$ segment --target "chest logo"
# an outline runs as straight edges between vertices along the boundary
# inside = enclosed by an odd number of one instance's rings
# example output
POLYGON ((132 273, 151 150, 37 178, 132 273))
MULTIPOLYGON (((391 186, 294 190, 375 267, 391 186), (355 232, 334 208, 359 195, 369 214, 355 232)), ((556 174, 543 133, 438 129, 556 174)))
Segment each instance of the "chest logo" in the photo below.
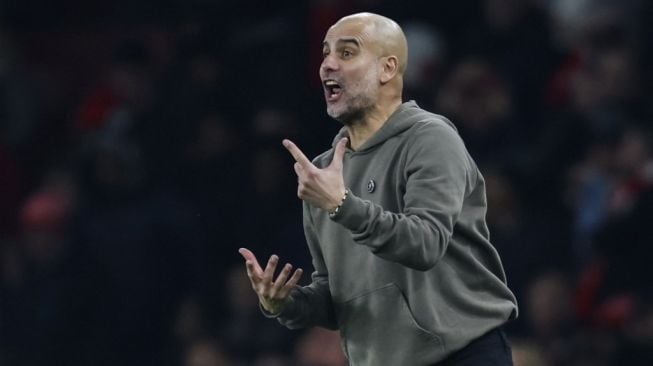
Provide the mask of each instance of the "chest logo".
POLYGON ((376 186, 376 184, 374 180, 372 179, 370 179, 367 185, 367 190, 370 194, 371 193, 375 190, 376 186))

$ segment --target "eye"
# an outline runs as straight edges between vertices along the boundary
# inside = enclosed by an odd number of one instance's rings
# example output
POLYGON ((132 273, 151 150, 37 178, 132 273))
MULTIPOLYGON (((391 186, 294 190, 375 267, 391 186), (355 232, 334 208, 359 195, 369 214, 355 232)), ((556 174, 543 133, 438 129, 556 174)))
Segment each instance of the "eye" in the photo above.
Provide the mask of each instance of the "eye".
POLYGON ((325 58, 329 55, 329 51, 325 50, 323 52, 323 58, 325 58))
POLYGON ((346 49, 342 51, 342 57, 345 58, 350 58, 353 54, 350 50, 346 49))

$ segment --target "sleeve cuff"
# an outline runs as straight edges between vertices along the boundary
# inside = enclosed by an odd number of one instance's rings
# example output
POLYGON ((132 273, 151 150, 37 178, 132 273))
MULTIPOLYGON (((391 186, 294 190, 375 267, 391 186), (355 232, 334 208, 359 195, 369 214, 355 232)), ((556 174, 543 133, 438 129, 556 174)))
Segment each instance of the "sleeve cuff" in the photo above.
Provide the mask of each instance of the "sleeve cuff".
POLYGON ((270 318, 272 319, 282 317, 286 317, 290 314, 291 314, 295 302, 293 297, 289 295, 288 301, 280 313, 272 313, 268 311, 264 308, 260 302, 259 303, 259 308, 261 312, 266 318, 270 318))
POLYGON ((275 318, 279 317, 281 313, 275 314, 269 312, 264 308, 260 302, 259 303, 259 308, 262 314, 267 318, 275 318))
POLYGON ((330 217, 330 219, 344 226, 354 232, 360 232, 364 231, 367 218, 368 208, 370 203, 356 196, 350 191, 347 197, 336 214, 330 217))

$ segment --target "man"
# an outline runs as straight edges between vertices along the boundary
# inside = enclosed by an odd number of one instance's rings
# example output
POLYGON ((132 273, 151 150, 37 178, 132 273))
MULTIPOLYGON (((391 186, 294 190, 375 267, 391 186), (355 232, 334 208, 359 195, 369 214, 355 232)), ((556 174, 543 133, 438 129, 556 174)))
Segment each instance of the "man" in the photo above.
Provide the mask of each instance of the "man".
POLYGON ((274 279, 279 258, 274 254, 263 269, 251 251, 241 248, 252 285, 267 316, 276 318, 288 328, 319 326, 340 330, 344 351, 351 365, 390 366, 453 365, 512 365, 510 349, 499 327, 517 313, 515 298, 506 285, 505 275, 497 253, 488 240, 489 234, 485 221, 486 205, 484 181, 451 122, 443 117, 422 110, 413 102, 402 103, 403 76, 407 59, 406 39, 400 27, 392 20, 375 14, 363 13, 344 17, 329 29, 323 43, 324 59, 320 68, 328 114, 345 125, 334 141, 334 147, 311 162, 293 142, 284 139, 283 144, 296 160, 294 168, 298 178, 298 195, 304 202, 304 229, 315 269, 310 286, 297 287, 301 269, 291 274, 292 266, 287 263, 274 279))

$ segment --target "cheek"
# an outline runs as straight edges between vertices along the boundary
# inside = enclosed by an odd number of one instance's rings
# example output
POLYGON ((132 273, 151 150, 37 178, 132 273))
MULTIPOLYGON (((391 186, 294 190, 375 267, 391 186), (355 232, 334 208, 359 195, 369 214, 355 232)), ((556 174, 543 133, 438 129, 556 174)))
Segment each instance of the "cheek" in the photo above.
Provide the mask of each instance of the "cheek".
POLYGON ((357 69, 351 71, 347 76, 349 83, 353 89, 359 89, 367 84, 369 77, 370 70, 362 69, 357 69))
POLYGON ((355 70, 356 74, 356 77, 360 80, 367 78, 370 73, 374 71, 373 68, 377 67, 376 66, 372 64, 367 63, 367 64, 362 65, 355 70))
POLYGON ((363 76, 362 74, 360 78, 361 82, 361 85, 369 90, 374 89, 374 88, 379 82, 379 73, 378 69, 374 68, 374 66, 373 66, 365 72, 363 76))

